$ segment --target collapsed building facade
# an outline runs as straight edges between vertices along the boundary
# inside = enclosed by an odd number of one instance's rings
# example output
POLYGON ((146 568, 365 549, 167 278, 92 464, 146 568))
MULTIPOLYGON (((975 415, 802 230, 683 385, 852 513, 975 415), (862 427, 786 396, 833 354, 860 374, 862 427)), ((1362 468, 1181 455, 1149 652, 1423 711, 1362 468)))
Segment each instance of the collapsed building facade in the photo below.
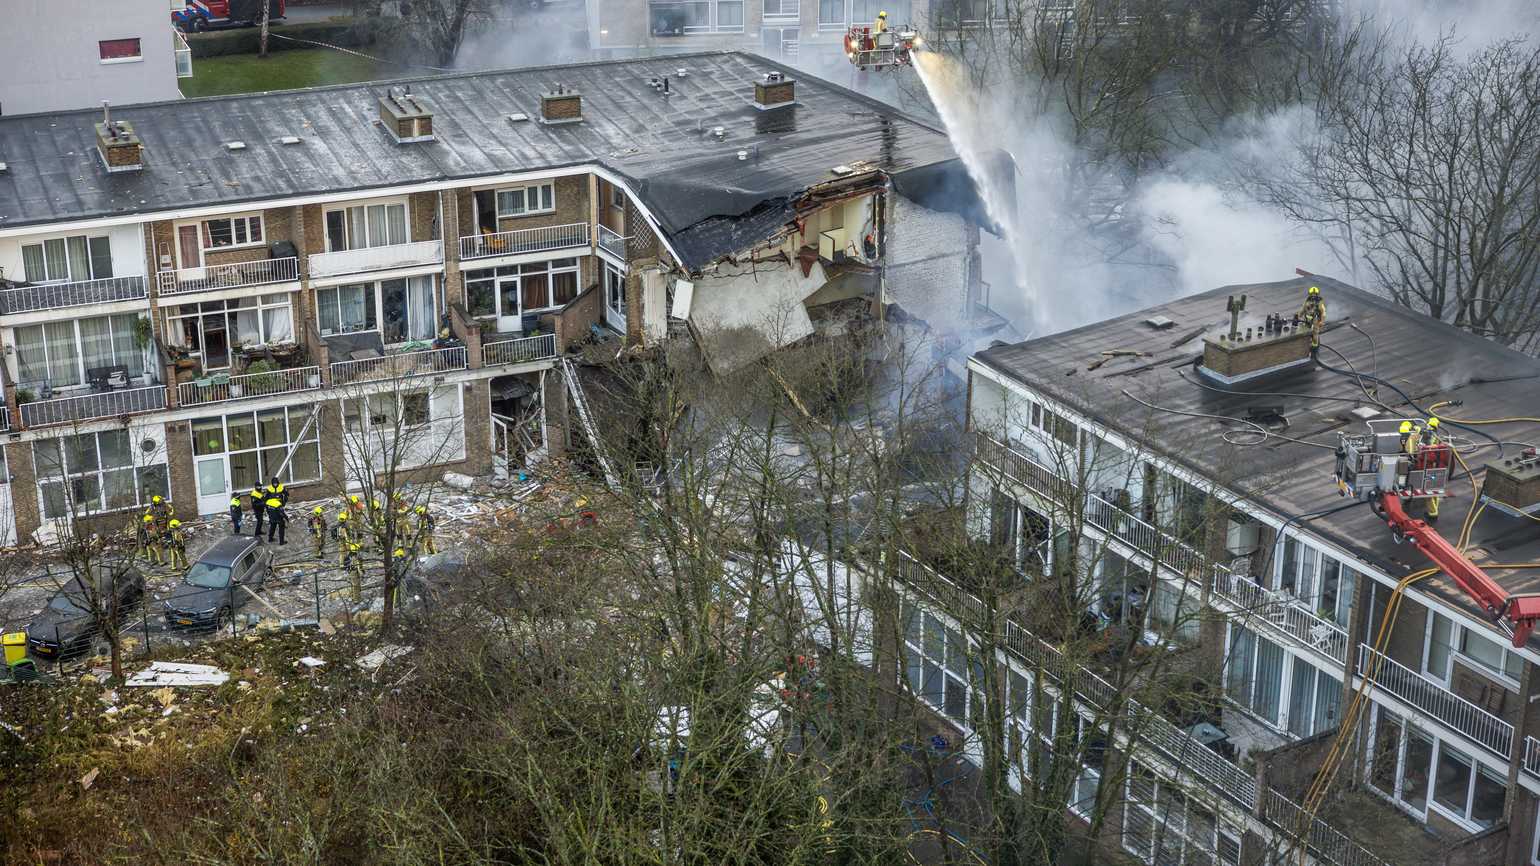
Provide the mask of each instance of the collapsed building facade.
POLYGON ((57 521, 89 516, 115 522, 156 495, 169 496, 184 513, 222 514, 231 498, 276 473, 302 497, 328 495, 350 486, 350 441, 394 424, 434 444, 400 464, 426 472, 488 473, 499 460, 516 462, 562 451, 570 437, 562 359, 570 347, 597 338, 645 346, 682 334, 698 340, 711 369, 723 373, 857 316, 878 318, 905 297, 941 331, 965 328, 978 308, 977 200, 943 133, 877 102, 746 54, 714 53, 340 86, 0 119, 0 341, 4 346, 3 544, 28 541, 57 521), (891 285, 885 270, 901 227, 911 220, 954 259, 943 284, 933 271, 899 268, 891 285))
MULTIPOLYGON (((1273 852, 1305 850, 1306 862, 1337 864, 1540 864, 1540 675, 1540 647, 1527 612, 1540 540, 1540 419, 1540 362, 1330 279, 1308 276, 1283 282, 1222 288, 1057 335, 983 350, 969 362, 970 421, 977 457, 969 488, 970 534, 1002 549, 1026 582, 1068 573, 1085 605, 1082 629, 1128 629, 1219 700, 1195 716, 1153 709, 1136 744, 1116 743, 1133 761, 1103 832, 1105 841, 1145 863, 1261 863, 1273 852), (1319 286, 1331 312, 1317 357, 1296 316, 1309 286, 1319 286), (1376 480, 1351 469, 1363 448, 1376 448, 1383 466, 1412 466, 1412 482, 1376 480), (1413 521, 1364 494, 1375 484, 1395 485, 1413 521), (1431 447, 1454 460, 1421 465, 1431 447)), ((966 682, 969 666, 934 656, 933 647, 954 644, 963 613, 919 590, 905 597, 948 633, 945 641, 911 640, 906 652, 966 682)), ((1024 628, 1007 659, 1013 696, 1044 668, 1040 653, 1053 651, 1024 628)), ((955 702, 951 683, 920 696, 966 732, 970 697, 955 702)), ((1076 785, 1076 801, 1097 791, 1103 767, 1086 764, 1076 785)), ((1107 699, 1088 670, 1074 699, 1087 708, 1107 699)), ((1013 709, 1011 723, 1033 733, 1033 714, 1013 709)), ((963 596, 969 576, 952 575, 963 596)))

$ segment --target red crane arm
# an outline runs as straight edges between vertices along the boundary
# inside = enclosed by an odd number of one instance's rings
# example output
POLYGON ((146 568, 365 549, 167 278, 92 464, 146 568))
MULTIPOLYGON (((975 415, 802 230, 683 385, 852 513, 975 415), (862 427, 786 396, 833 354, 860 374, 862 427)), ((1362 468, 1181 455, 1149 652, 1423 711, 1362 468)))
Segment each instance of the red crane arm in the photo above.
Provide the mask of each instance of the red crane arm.
POLYGON ((1540 595, 1511 595, 1424 521, 1411 518, 1405 511, 1398 496, 1392 492, 1382 492, 1380 500, 1382 513, 1392 529, 1412 542, 1414 546, 1460 585, 1466 593, 1476 600, 1494 621, 1505 619, 1511 621, 1513 630, 1512 643, 1515 648, 1523 648, 1540 619, 1540 595))

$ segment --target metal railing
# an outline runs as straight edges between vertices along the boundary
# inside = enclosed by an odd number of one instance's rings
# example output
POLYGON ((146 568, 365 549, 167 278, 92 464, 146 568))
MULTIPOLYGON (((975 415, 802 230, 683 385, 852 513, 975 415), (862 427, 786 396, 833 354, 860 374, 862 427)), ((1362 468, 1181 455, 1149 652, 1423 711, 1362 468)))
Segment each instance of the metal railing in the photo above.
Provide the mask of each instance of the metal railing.
POLYGON ((0 405, 0 431, 11 429, 11 420, 9 407, 4 405, 0 405))
POLYGON ((178 383, 178 398, 180 406, 192 406, 316 389, 321 387, 320 370, 316 365, 223 377, 223 381, 193 381, 178 383))
POLYGON ((463 236, 459 239, 461 260, 467 260, 496 256, 533 253, 589 245, 589 227, 586 222, 560 225, 523 229, 492 233, 463 236))
POLYGON ((339 386, 353 383, 415 376, 432 375, 445 372, 465 369, 467 365, 465 346, 387 354, 376 358, 332 362, 330 368, 332 385, 339 386))
POLYGON ((1390 866, 1389 862, 1379 857, 1314 815, 1310 815, 1300 806, 1276 789, 1269 787, 1264 795, 1262 817, 1271 825, 1305 846, 1317 861, 1343 866, 1390 866), (1305 825, 1307 816, 1309 820, 1303 839, 1298 833, 1305 825))
MULTIPOLYGON (((1089 669, 1065 659, 1064 654, 1009 618, 1004 621, 1005 645, 1018 656, 1060 684, 1071 683, 1077 699, 1101 711, 1123 704, 1124 729, 1137 733, 1139 741, 1223 795, 1251 811, 1257 802, 1256 777, 1207 747, 1155 711, 1123 696, 1125 692, 1089 669)), ((953 615, 972 617, 977 624, 988 611, 983 601, 929 567, 902 553, 898 564, 899 578, 905 585, 926 596, 953 615)))
POLYGON ((601 224, 598 227, 598 244, 601 249, 622 260, 626 259, 626 244, 627 238, 601 224))
POLYGON ((222 289, 227 289, 295 281, 299 279, 298 257, 284 257, 246 262, 162 271, 157 274, 157 287, 159 295, 163 296, 222 289))
POLYGON ((1524 742, 1523 769, 1534 776, 1540 777, 1540 741, 1532 736, 1526 736, 1524 742))
POLYGON ((23 425, 28 428, 117 417, 138 413, 160 410, 166 408, 167 389, 163 384, 144 387, 59 397, 26 403, 20 406, 23 425))
POLYGON ((0 290, 0 313, 11 314, 147 298, 147 284, 144 276, 124 276, 91 280, 37 284, 0 290))
POLYGON ((1407 704, 1433 717, 1505 760, 1511 756, 1514 742, 1514 730, 1511 724, 1453 693, 1446 688, 1423 677, 1415 671, 1361 643, 1359 661, 1359 676, 1369 676, 1371 663, 1378 665, 1373 670, 1373 683, 1407 704))
POLYGON ((184 78, 193 77, 192 55, 190 47, 185 36, 173 26, 172 31, 174 42, 174 55, 177 78, 184 78))
POLYGON ((318 278, 407 267, 441 264, 443 260, 443 242, 439 240, 423 241, 312 254, 309 258, 309 269, 311 278, 318 278))
POLYGON ((482 362, 484 366, 524 363, 555 357, 556 353, 555 333, 482 344, 482 362))
POLYGON ((1249 579, 1235 574, 1224 567, 1215 565, 1212 585, 1213 593, 1229 602, 1241 611, 1302 645, 1316 649, 1339 663, 1345 663, 1350 642, 1346 631, 1334 622, 1321 618, 1292 596, 1267 591, 1249 579))

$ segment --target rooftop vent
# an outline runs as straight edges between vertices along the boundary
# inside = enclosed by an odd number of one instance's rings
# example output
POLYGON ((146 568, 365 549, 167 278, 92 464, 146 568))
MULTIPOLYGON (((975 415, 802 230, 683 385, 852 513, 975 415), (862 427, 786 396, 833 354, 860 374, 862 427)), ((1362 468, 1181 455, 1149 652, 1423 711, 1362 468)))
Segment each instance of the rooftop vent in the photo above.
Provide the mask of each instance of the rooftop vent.
POLYGON ((1198 370, 1207 378, 1222 385, 1233 385, 1310 363, 1311 331, 1290 318, 1270 313, 1261 318, 1244 316, 1247 300, 1245 295, 1229 296, 1226 308, 1231 320, 1228 332, 1215 337, 1204 336, 1204 354, 1198 370))
POLYGON ((578 123, 582 121, 582 100, 579 92, 558 84, 554 89, 541 95, 541 121, 548 125, 578 123))
POLYGON ((1145 324, 1157 330, 1165 330, 1169 329, 1175 325, 1175 321, 1163 315, 1156 315, 1145 320, 1145 324))
POLYGON ((113 121, 110 117, 110 106, 103 100, 103 122, 94 125, 99 153, 108 172, 112 173, 137 171, 143 169, 142 145, 131 124, 125 121, 113 121))
POLYGON ((507 120, 511 123, 515 124, 525 122, 527 122, 530 118, 528 114, 521 112, 516 112, 508 115, 507 120))
POLYGON ((653 77, 648 80, 648 84, 657 92, 666 97, 672 95, 670 79, 667 75, 662 77, 653 77))
POLYGON ((4 162, 5 161, 0 161, 0 173, 5 173, 8 169, 8 163, 4 162))
POLYGON ((1519 455, 1488 463, 1481 492, 1490 504, 1507 513, 1534 515, 1540 512, 1540 456, 1534 448, 1526 448, 1519 455))
POLYGON ((278 144, 286 146, 297 145, 301 143, 301 137, 290 135, 285 135, 277 139, 278 144))
POLYGON ((237 151, 246 149, 247 146, 244 141, 235 140, 224 143, 225 148, 230 151, 237 151))
POLYGON ((412 95, 408 86, 397 92, 396 88, 388 88, 386 94, 379 99, 379 119, 398 144, 434 140, 433 121, 434 109, 426 99, 412 95))
POLYGON ((755 82, 754 102, 757 108, 763 110, 781 107, 792 104, 795 100, 795 82, 777 70, 765 74, 755 82))

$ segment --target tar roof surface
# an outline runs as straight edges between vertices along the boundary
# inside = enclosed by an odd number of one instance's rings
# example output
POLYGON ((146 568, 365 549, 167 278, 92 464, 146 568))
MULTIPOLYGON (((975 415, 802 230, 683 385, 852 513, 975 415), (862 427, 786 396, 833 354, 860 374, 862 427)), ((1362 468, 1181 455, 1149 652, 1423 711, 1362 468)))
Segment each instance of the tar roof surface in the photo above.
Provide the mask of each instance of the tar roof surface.
MULTIPOLYGON (((1318 277, 1274 283, 1225 287, 1057 335, 982 351, 976 360, 1072 407, 1285 518, 1341 505, 1333 480, 1334 451, 1275 440, 1261 446, 1237 447, 1220 439, 1227 422, 1146 409, 1121 392, 1166 409, 1243 418, 1252 406, 1281 406, 1289 423, 1286 435, 1335 447, 1338 431, 1361 432, 1368 428, 1349 411, 1369 404, 1356 380, 1316 368, 1287 371, 1233 394, 1201 388, 1191 363, 1202 350, 1198 328, 1215 335, 1227 329, 1226 297, 1246 293, 1248 314, 1296 313, 1309 284, 1320 285, 1327 302, 1329 329, 1321 342, 1345 354, 1359 370, 1392 381, 1425 408, 1444 400, 1464 401, 1441 418, 1490 419, 1540 415, 1540 361, 1332 280, 1318 277), (1114 359, 1092 372, 1085 368, 1113 349, 1145 351, 1147 357, 1114 359), (1157 314, 1175 320, 1174 327, 1159 331, 1144 322, 1157 314)), ((1495 564, 1540 561, 1540 522, 1508 517, 1488 507, 1476 524, 1468 553, 1510 592, 1540 592, 1540 571, 1500 568, 1495 564)), ((1395 578, 1428 564, 1410 545, 1394 545, 1385 524, 1363 506, 1307 522, 1307 528, 1395 578)), ((1472 482, 1456 472, 1438 529, 1453 541, 1472 502, 1472 482)), ((1479 427, 1506 442, 1540 443, 1540 423, 1522 422, 1479 427)), ((1479 617, 1479 610, 1447 576, 1440 574, 1420 584, 1479 617)), ((1478 482, 1497 449, 1484 447, 1465 457, 1478 482)), ((1400 411, 1380 416, 1418 415, 1383 386, 1378 398, 1400 411)), ((1444 431, 1458 443, 1486 444, 1484 440, 1445 422, 1444 431)), ((1320 359, 1342 369, 1343 363, 1323 347, 1320 359)))
POLYGON ((945 134, 884 104, 754 55, 716 52, 654 58, 517 69, 112 107, 113 118, 130 121, 145 146, 145 170, 109 175, 95 152, 94 125, 101 113, 93 110, 0 117, 0 159, 10 166, 0 177, 0 228, 226 203, 233 205, 297 195, 346 192, 421 182, 599 163, 628 178, 691 266, 710 259, 733 234, 710 224, 710 218, 743 215, 768 200, 788 199, 815 184, 834 179, 833 166, 865 162, 894 174, 955 159, 945 134), (377 122, 379 96, 403 84, 435 106, 435 141, 397 145, 377 122), (540 123, 540 95, 559 84, 582 93, 583 122, 550 126, 540 123), (796 80, 796 105, 763 111, 753 105, 753 83, 768 71, 783 71, 796 80), (648 80, 672 75, 669 98, 653 90, 648 80), (709 231, 695 244, 687 230, 702 222, 709 231), (279 145, 278 137, 299 136, 302 144, 279 145), (247 144, 234 153, 223 146, 234 139, 247 144), (510 122, 513 113, 527 114, 531 121, 510 122), (724 140, 705 134, 723 126, 724 140), (738 150, 751 150, 750 159, 738 160, 738 150))

